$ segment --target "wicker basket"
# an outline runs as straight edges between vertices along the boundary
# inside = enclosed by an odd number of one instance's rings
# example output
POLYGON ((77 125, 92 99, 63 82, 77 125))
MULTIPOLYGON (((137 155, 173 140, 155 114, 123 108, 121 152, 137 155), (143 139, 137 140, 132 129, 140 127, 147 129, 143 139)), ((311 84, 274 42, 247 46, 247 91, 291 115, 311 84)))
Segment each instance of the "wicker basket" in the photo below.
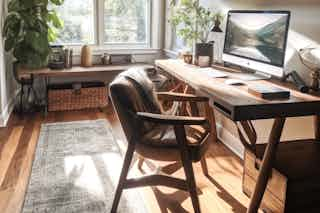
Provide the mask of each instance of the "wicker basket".
POLYGON ((48 111, 59 111, 78 110, 92 108, 99 108, 106 107, 108 103, 108 98, 107 89, 104 83, 100 82, 93 82, 89 83, 75 84, 53 85, 50 86, 48 92, 48 111))

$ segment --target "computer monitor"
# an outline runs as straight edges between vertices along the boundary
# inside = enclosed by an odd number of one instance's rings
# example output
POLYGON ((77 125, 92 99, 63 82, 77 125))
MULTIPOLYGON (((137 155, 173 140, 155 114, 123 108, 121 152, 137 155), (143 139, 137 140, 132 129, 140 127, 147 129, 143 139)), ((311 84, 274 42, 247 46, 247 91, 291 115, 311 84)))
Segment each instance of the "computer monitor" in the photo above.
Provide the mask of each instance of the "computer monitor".
POLYGON ((271 11, 233 10, 228 13, 225 41, 223 53, 223 61, 234 64, 277 77, 283 77, 284 73, 285 54, 286 50, 290 16, 290 11, 271 11))

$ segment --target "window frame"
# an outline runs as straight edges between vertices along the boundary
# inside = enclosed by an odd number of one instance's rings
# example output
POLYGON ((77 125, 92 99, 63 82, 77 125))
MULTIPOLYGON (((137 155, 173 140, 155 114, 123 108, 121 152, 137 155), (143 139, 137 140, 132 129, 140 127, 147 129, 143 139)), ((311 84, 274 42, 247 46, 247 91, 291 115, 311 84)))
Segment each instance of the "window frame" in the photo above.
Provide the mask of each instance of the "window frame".
MULTIPOLYGON (((115 49, 150 49, 152 45, 151 43, 152 39, 152 35, 151 30, 152 29, 151 25, 153 21, 152 19, 153 1, 151 0, 147 0, 147 22, 146 27, 147 25, 146 33, 147 39, 146 37, 146 42, 136 43, 128 43, 124 42, 114 43, 109 43, 105 42, 104 37, 105 30, 104 25, 104 0, 92 0, 93 2, 94 10, 93 8, 94 24, 94 38, 93 43, 89 43, 89 45, 94 46, 96 50, 115 49)), ((58 43, 58 45, 62 45, 70 47, 76 47, 74 48, 80 47, 86 43, 58 43)))

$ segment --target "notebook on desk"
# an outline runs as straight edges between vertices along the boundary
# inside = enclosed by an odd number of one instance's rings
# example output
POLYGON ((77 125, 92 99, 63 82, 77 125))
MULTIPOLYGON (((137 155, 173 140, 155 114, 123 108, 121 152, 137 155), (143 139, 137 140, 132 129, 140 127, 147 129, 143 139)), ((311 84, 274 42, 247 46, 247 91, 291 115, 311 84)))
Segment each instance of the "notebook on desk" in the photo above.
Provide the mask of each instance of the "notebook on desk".
POLYGON ((268 100, 279 99, 286 99, 290 98, 290 91, 275 86, 267 85, 252 85, 248 87, 248 92, 254 95, 264 99, 270 99, 268 100))

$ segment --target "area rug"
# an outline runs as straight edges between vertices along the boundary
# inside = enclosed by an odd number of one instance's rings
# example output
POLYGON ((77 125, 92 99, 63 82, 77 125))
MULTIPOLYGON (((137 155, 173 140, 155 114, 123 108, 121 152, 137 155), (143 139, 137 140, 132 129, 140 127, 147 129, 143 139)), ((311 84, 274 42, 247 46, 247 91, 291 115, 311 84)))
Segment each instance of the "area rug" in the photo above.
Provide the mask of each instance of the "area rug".
MULTIPOLYGON (((112 133, 111 127, 107 120, 97 120, 93 121, 86 121, 46 124, 42 125, 29 184, 22 212, 25 213, 72 213, 72 212, 83 213, 87 212, 94 213, 110 212, 115 190, 118 180, 123 162, 119 147, 112 133)), ((138 191, 133 189, 126 191, 122 194, 121 201, 119 205, 118 212, 125 213, 143 213, 147 212, 144 202, 141 195, 138 191)))

